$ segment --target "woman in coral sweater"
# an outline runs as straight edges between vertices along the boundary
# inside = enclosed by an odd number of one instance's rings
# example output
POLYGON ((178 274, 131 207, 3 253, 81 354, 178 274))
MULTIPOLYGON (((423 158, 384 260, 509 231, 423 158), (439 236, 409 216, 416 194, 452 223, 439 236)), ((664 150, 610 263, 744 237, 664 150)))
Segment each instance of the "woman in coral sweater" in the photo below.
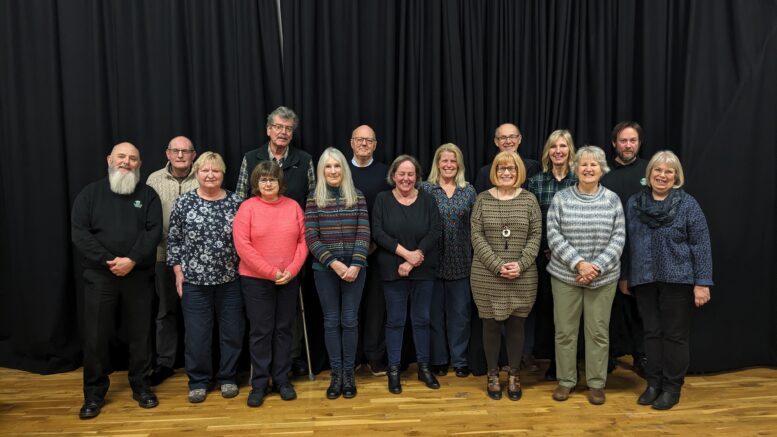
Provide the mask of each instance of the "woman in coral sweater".
POLYGON ((233 227, 234 244, 240 258, 239 273, 250 330, 249 346, 253 370, 251 381, 252 389, 248 398, 248 405, 255 408, 261 405, 268 390, 270 379, 283 400, 296 399, 296 393, 287 376, 291 367, 290 355, 292 324, 294 319, 299 282, 298 275, 308 253, 304 235, 304 215, 298 204, 293 200, 281 195, 284 187, 283 174, 279 166, 271 161, 263 161, 253 170, 249 182, 254 196, 243 202, 235 217, 233 227))

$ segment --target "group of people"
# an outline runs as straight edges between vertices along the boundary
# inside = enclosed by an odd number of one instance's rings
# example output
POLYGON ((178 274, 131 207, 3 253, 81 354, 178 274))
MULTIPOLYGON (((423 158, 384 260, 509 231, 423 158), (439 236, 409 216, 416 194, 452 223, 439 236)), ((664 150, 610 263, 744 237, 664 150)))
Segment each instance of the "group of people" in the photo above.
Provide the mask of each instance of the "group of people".
POLYGON ((273 389, 286 401, 297 397, 289 376, 295 351, 298 296, 303 275, 312 275, 322 309, 325 344, 332 372, 326 398, 357 396, 355 372, 362 352, 372 374, 387 375, 388 391, 399 395, 404 331, 409 312, 419 381, 433 390, 441 387, 437 379, 452 367, 457 377, 467 377, 473 301, 482 325, 482 341, 487 367, 486 394, 494 400, 502 398, 500 351, 507 351, 506 395, 513 401, 522 398, 520 370, 534 350, 552 360, 545 378, 559 381, 551 397, 564 402, 577 386, 578 335, 583 317, 585 376, 590 403, 602 403, 611 355, 610 320, 617 288, 630 305, 626 319, 644 327, 616 329, 644 333, 643 352, 630 351, 643 366, 647 387, 637 403, 667 410, 677 403, 687 367, 691 309, 709 302, 712 282, 710 243, 705 217, 695 199, 681 189, 685 179, 679 160, 671 151, 657 152, 648 163, 637 157, 643 134, 637 122, 622 122, 613 129, 614 169, 612 173, 603 150, 591 145, 576 150, 569 131, 553 131, 545 144, 540 162, 521 158, 517 153, 522 137, 517 126, 507 123, 496 128, 494 142, 499 151, 492 163, 480 169, 474 186, 466 181, 462 151, 450 142, 436 149, 428 179, 423 181, 421 164, 411 155, 400 155, 388 166, 373 159, 378 139, 370 126, 357 126, 351 137, 352 160, 332 146, 322 153, 315 167, 311 155, 290 145, 298 120, 294 111, 281 106, 267 116, 268 143, 244 155, 235 192, 223 188, 225 162, 217 152, 197 153, 189 139, 177 136, 167 145, 167 165, 140 182, 140 153, 132 143, 117 143, 108 157, 108 178, 88 185, 75 199, 72 214, 72 240, 84 260, 84 403, 78 416, 85 419, 99 415, 109 387, 110 345, 117 309, 128 326, 129 377, 134 399, 145 409, 159 405, 151 387, 174 373, 179 298, 185 330, 185 367, 189 380, 189 402, 203 402, 214 383, 225 398, 238 396, 237 370, 247 328, 251 366, 249 406, 258 408, 273 389), (218 325, 219 357, 216 370, 212 354, 214 324, 218 325))

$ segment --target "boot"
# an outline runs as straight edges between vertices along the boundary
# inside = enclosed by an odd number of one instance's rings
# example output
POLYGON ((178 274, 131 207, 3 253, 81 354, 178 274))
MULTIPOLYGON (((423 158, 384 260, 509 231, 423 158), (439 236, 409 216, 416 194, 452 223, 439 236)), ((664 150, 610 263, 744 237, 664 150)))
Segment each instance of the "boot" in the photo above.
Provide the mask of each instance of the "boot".
POLYGON ((487 378, 487 393, 490 398, 494 400, 500 400, 502 396, 501 387, 499 379, 499 369, 493 369, 488 371, 487 378))
POLYGON ((342 379, 343 374, 341 369, 332 369, 330 383, 329 387, 326 392, 327 399, 337 399, 342 393, 343 380, 342 379))
POLYGON ((518 369, 511 369, 508 376, 508 389, 507 387, 508 398, 513 401, 516 401, 520 399, 522 395, 522 391, 518 369))
POLYGON ((387 374, 388 380, 388 388, 391 393, 396 394, 401 394, 402 390, 400 379, 400 371, 399 366, 393 365, 388 368, 387 374))
POLYGON ((343 397, 349 399, 355 397, 357 393, 357 387, 356 389, 354 370, 352 369, 345 369, 343 372, 343 376, 342 389, 343 397))
POLYGON ((418 380, 423 381, 428 388, 435 389, 439 389, 440 387, 439 383, 432 372, 428 364, 429 363, 418 363, 418 380))

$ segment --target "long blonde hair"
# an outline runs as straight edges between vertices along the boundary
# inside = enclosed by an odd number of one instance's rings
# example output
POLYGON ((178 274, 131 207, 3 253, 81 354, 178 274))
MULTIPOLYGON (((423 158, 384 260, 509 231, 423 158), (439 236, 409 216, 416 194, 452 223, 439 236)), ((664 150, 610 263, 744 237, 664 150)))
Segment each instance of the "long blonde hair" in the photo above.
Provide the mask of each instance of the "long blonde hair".
POLYGON ((465 168, 462 151, 453 143, 447 143, 438 147, 434 155, 432 165, 428 179, 429 182, 435 185, 439 185, 440 174, 439 167, 439 161, 443 152, 449 152, 454 154, 457 162, 458 169, 454 181, 457 187, 462 188, 466 187, 467 183, 465 179, 465 168))
POLYGON ((314 193, 317 206, 321 208, 327 207, 327 201, 328 195, 326 179, 324 174, 326 163, 329 159, 333 159, 341 165, 342 179, 340 186, 340 193, 345 202, 345 206, 349 208, 357 203, 357 191, 353 183, 351 172, 347 161, 342 152, 333 147, 328 147, 322 154, 317 165, 317 180, 314 193))

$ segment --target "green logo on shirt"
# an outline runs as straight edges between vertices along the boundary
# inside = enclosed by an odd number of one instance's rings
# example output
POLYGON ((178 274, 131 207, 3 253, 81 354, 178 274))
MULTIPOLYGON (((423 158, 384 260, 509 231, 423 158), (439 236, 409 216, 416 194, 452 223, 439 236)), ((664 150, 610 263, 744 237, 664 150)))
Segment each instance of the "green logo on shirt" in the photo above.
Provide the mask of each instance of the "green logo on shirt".
POLYGON ((139 200, 135 200, 133 204, 134 207, 138 208, 142 208, 142 202, 139 200))

